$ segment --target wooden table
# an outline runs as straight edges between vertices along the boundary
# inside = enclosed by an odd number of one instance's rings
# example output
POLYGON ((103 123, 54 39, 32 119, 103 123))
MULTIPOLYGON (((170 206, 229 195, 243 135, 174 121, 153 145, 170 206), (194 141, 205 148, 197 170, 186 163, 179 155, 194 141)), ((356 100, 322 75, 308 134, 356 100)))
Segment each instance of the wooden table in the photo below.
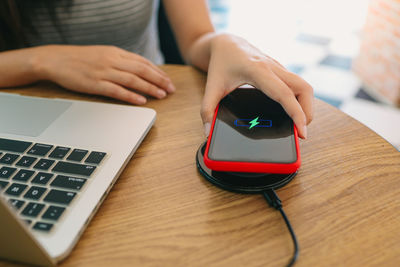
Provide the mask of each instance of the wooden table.
MULTIPOLYGON (((156 109, 158 115, 156 123, 117 182, 72 253, 61 265, 66 266, 285 266, 292 255, 293 247, 291 238, 280 214, 268 206, 261 195, 244 195, 222 191, 205 181, 195 167, 195 152, 205 139, 199 111, 205 83, 205 75, 187 66, 163 66, 164 70, 168 73, 178 89, 176 93, 163 100, 151 100, 146 106, 156 109)), ((306 141, 301 141, 302 166, 296 178, 285 187, 277 191, 297 235, 300 245, 300 256, 296 266, 399 266, 400 260, 400 153, 386 141, 363 125, 326 103, 315 99, 315 118, 308 130, 309 136, 306 141)), ((110 102, 117 102, 105 98, 72 93, 52 85, 38 85, 27 88, 4 90, 28 95, 51 96, 110 102)), ((1 261, 0 266, 10 265, 1 261)))

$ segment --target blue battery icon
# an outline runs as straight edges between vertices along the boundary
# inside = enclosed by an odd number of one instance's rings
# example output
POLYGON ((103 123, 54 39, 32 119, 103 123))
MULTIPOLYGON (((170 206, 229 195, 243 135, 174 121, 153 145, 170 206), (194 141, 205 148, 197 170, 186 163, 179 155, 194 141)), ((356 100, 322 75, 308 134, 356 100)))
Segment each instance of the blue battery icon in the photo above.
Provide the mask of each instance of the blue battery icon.
POLYGON ((240 127, 246 127, 250 129, 254 127, 272 127, 272 120, 260 119, 259 120, 258 117, 255 119, 237 119, 234 121, 234 125, 240 127))

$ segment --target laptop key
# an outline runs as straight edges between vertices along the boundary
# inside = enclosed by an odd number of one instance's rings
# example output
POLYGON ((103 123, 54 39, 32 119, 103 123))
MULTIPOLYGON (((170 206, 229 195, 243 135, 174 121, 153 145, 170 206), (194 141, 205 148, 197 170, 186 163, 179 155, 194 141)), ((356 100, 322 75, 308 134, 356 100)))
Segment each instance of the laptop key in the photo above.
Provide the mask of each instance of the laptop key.
POLYGON ((40 159, 36 165, 33 167, 36 169, 44 170, 48 170, 53 164, 55 161, 56 160, 44 159, 40 159))
POLYGON ((44 156, 50 151, 53 146, 54 145, 43 144, 37 143, 26 153, 28 154, 40 156, 44 156))
POLYGON ((67 189, 80 190, 83 186, 85 183, 87 179, 68 176, 58 175, 53 181, 50 186, 54 186, 63 188, 67 189))
POLYGON ((8 167, 2 167, 0 170, 0 178, 4 178, 8 179, 16 170, 16 168, 8 167))
POLYGON ((64 207, 54 206, 50 206, 42 216, 43 219, 53 220, 55 221, 59 219, 59 218, 65 210, 65 208, 64 207))
POLYGON ((8 139, 0 138, 0 150, 8 151, 11 152, 22 153, 24 152, 31 146, 32 142, 27 142, 14 140, 8 139))
POLYGON ((18 159, 19 155, 10 153, 6 153, 0 160, 0 163, 4 164, 8 164, 10 165, 12 164, 18 159))
POLYGON ((41 212, 45 205, 43 204, 31 202, 23 209, 22 214, 23 215, 31 217, 37 217, 40 212, 41 212))
POLYGON ((85 163, 98 164, 100 163, 105 156, 107 154, 104 152, 100 152, 94 151, 90 153, 88 157, 85 161, 85 163))
POLYGON ((30 182, 36 184, 46 185, 49 181, 54 175, 50 173, 40 172, 34 177, 34 179, 30 182))
POLYGON ((5 189, 9 183, 10 182, 5 181, 1 181, 0 179, 0 191, 3 189, 5 189))
POLYGON ((16 163, 16 166, 25 167, 30 167, 37 159, 36 157, 24 156, 16 163))
POLYGON ((47 232, 51 230, 53 226, 53 224, 41 222, 36 222, 34 226, 33 225, 33 229, 47 232))
POLYGON ((26 182, 27 181, 31 178, 34 173, 34 171, 30 170, 20 169, 22 170, 19 170, 17 174, 13 177, 13 180, 26 182))
POLYGON ((74 149, 68 157, 67 160, 75 161, 79 162, 85 157, 88 152, 88 150, 76 149, 74 149))
POLYGON ((21 195, 23 191, 27 188, 27 185, 23 184, 15 183, 11 184, 5 192, 5 193, 12 196, 17 196, 21 195))
POLYGON ((42 187, 32 186, 24 196, 24 198, 36 200, 40 199, 40 198, 47 189, 42 187))
POLYGON ((25 201, 16 199, 9 199, 9 203, 17 210, 19 210, 25 203, 25 201))
POLYGON ((47 195, 44 199, 45 200, 43 201, 56 203, 61 204, 68 204, 72 201, 76 194, 77 193, 73 192, 58 190, 52 189, 47 195))
POLYGON ((95 170, 96 166, 86 165, 82 164, 74 163, 59 161, 52 170, 52 171, 64 173, 69 174, 79 175, 86 176, 90 176, 93 172, 95 170))
POLYGON ((63 159, 70 150, 70 148, 66 147, 57 146, 50 154, 49 157, 52 158, 59 159, 63 159))

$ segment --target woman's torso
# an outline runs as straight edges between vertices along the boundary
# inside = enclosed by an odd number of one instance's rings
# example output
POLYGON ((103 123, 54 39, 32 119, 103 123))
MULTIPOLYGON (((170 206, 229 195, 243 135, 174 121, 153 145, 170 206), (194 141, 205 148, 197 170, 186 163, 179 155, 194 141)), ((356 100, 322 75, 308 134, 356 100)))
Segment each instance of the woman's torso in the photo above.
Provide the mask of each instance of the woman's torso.
POLYGON ((159 2, 158 0, 72 0, 68 1, 53 1, 56 3, 55 12, 58 24, 58 29, 47 8, 43 7, 34 8, 32 16, 32 23, 38 34, 31 33, 27 35, 28 45, 33 46, 49 44, 99 45, 114 45, 135 53, 142 55, 157 64, 163 64, 163 58, 158 45, 157 13, 159 2))

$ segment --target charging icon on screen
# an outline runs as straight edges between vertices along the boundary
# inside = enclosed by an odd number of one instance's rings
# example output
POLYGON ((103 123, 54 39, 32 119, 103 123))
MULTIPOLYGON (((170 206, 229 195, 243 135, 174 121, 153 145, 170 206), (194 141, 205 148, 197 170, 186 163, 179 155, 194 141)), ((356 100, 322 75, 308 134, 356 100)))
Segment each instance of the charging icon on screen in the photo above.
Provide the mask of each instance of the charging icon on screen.
POLYGON ((247 127, 250 129, 260 127, 272 127, 272 120, 259 119, 259 117, 257 117, 253 119, 237 119, 234 121, 234 125, 240 127, 247 127))
POLYGON ((250 124, 249 130, 250 129, 259 124, 261 123, 258 121, 259 117, 256 118, 249 122, 250 124))

